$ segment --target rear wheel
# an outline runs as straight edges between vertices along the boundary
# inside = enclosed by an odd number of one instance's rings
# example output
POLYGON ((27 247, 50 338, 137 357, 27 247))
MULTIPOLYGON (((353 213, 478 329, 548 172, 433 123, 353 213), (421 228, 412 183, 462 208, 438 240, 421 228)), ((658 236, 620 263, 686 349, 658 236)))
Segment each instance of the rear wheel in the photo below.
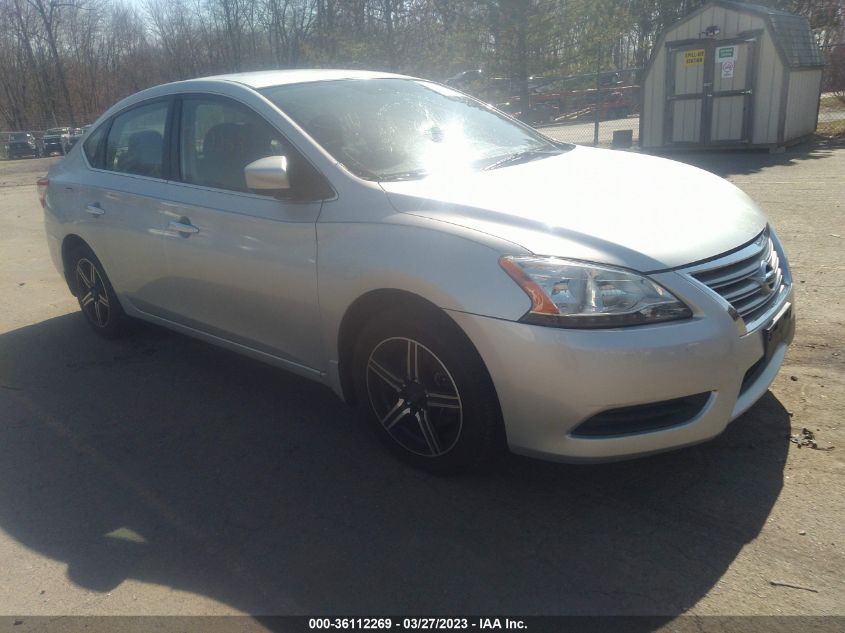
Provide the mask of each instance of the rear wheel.
POLYGON ((88 247, 80 246, 71 255, 69 262, 73 288, 83 314, 87 322, 98 335, 108 339, 120 338, 128 332, 128 318, 124 313, 111 284, 99 260, 88 247))
POLYGON ((396 456, 415 466, 434 472, 451 472, 491 458, 505 449, 505 438, 497 396, 488 373, 479 355, 467 338, 447 316, 430 311, 396 309, 382 314, 370 322, 359 335, 354 364, 356 396, 360 413, 364 421, 396 456))

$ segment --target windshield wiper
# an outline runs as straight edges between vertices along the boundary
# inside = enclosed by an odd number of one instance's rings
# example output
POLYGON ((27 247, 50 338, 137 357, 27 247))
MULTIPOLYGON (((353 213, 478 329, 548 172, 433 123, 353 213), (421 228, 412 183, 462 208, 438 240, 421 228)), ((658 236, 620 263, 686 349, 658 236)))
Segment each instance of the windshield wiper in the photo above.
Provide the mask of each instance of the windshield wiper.
POLYGON ((415 169, 417 170, 412 170, 383 175, 378 177, 378 181, 396 181, 420 179, 425 177, 429 174, 428 170, 422 169, 415 169))
MULTIPOLYGON (((508 165, 539 158, 557 155, 564 153, 567 149, 552 149, 550 150, 525 150, 507 155, 495 161, 491 164, 483 168, 482 171, 494 169, 508 165)), ((399 181, 421 179, 431 174, 427 169, 415 169, 406 171, 387 174, 378 177, 378 181, 399 181)))
POLYGON ((481 171, 486 171, 491 170, 508 165, 548 156, 563 154, 563 150, 525 150, 508 155, 484 167, 481 171))

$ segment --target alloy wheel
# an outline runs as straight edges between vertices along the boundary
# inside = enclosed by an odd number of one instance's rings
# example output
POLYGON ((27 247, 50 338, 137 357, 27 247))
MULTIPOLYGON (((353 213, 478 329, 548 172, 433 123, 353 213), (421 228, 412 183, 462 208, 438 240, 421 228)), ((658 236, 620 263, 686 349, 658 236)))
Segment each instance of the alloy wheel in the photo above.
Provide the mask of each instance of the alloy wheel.
POLYGON ((411 453, 426 457, 439 457, 449 452, 457 443, 462 429, 463 413, 461 398, 454 380, 445 365, 429 348, 414 340, 402 337, 392 337, 377 344, 369 356, 366 371, 366 383, 370 404, 382 427, 395 442, 411 453))
POLYGON ((108 326, 110 315, 110 306, 107 289, 101 275, 94 264, 88 258, 82 258, 77 261, 76 274, 80 305, 92 323, 102 328, 108 326))

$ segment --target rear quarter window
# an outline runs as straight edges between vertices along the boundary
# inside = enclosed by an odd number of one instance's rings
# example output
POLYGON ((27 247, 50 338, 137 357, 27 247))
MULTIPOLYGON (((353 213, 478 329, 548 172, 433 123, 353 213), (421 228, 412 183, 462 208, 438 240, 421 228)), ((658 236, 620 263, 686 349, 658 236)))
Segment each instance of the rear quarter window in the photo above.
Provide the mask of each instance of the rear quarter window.
POLYGON ((83 145, 83 150, 90 165, 96 168, 102 168, 104 161, 104 144, 103 142, 108 125, 104 123, 91 133, 85 141, 83 145))

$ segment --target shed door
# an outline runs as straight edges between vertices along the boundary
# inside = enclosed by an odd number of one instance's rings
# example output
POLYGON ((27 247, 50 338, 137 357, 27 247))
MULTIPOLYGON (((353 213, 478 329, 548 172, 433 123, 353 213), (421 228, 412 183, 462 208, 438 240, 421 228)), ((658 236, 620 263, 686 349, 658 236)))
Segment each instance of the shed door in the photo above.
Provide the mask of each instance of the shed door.
POLYGON ((707 41, 679 47, 670 47, 667 52, 668 58, 667 96, 665 130, 664 138, 671 144, 700 144, 702 140, 703 117, 705 94, 705 77, 707 41))
POLYGON ((751 119, 753 76, 756 42, 755 38, 727 43, 717 41, 713 47, 712 72, 712 97, 708 99, 708 117, 710 121, 708 140, 710 144, 748 142, 751 138, 750 123, 751 119))
POLYGON ((748 142, 751 138, 751 118, 756 36, 719 41, 707 39, 677 46, 669 44, 667 52, 667 101, 664 137, 669 144, 706 146, 748 142))

